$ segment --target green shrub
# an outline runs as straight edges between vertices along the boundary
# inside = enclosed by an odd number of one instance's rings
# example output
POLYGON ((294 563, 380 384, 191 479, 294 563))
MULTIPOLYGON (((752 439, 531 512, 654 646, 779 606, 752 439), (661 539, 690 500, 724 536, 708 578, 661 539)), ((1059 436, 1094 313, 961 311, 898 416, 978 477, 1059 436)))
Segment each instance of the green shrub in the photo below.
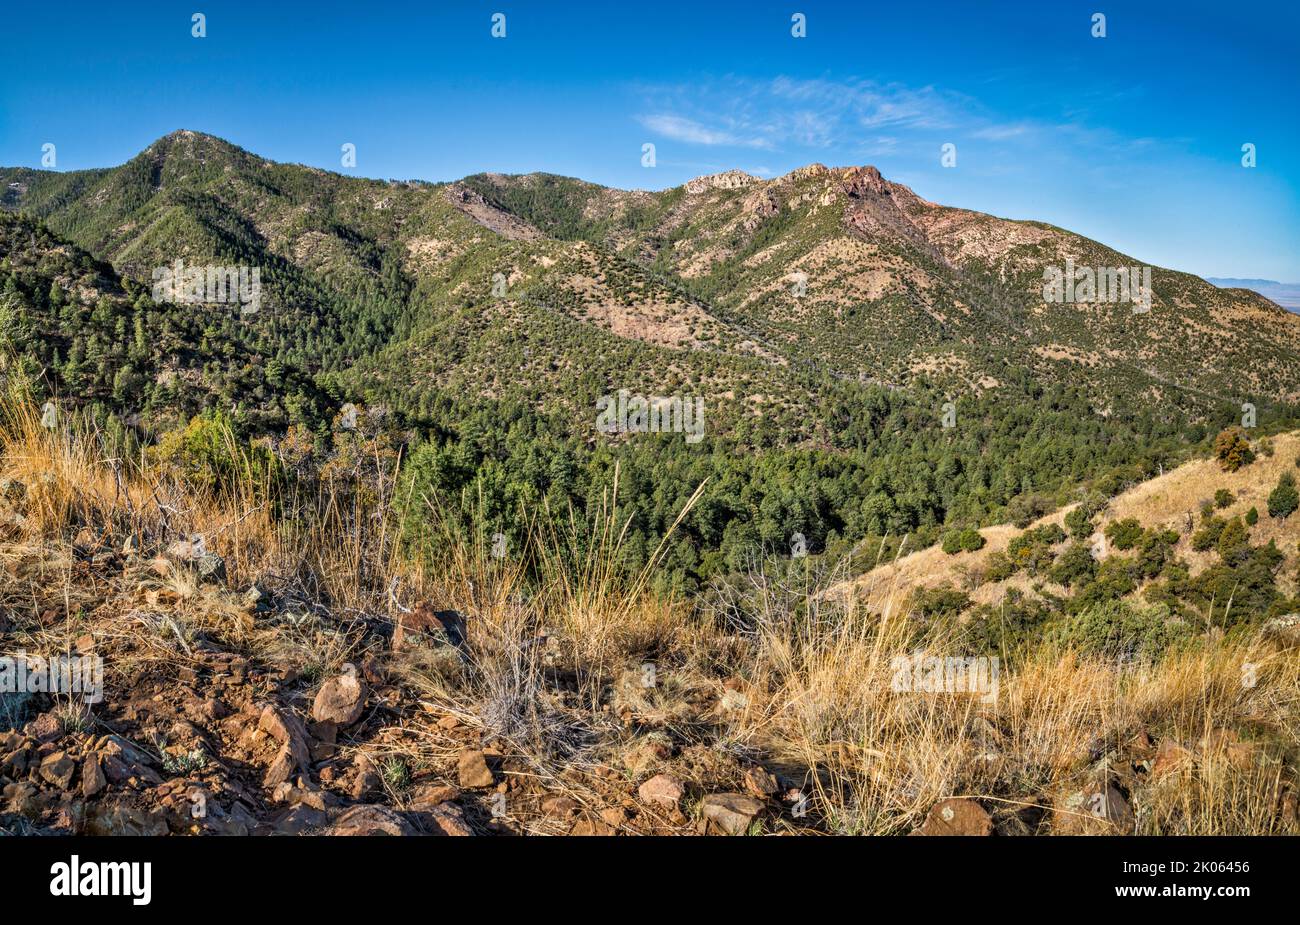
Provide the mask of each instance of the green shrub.
POLYGON ((1259 514, 1257 508, 1252 506, 1247 512, 1245 516, 1245 521, 1247 525, 1253 527, 1258 523, 1259 514))
POLYGON ((1221 509, 1229 507, 1236 498, 1231 491, 1225 488, 1221 488, 1215 491, 1214 502, 1216 508, 1221 509))
POLYGON ((1265 616, 1282 595, 1276 590, 1275 577, 1285 558, 1271 541, 1267 546, 1252 547, 1248 544, 1230 561, 1222 561, 1208 568, 1189 581, 1185 598, 1215 624, 1230 626, 1265 616))
POLYGON ((1135 591, 1137 586, 1132 564, 1125 559, 1114 557, 1105 560, 1098 567, 1094 579, 1082 586, 1069 603, 1068 610, 1077 613, 1101 603, 1120 600, 1135 591))
POLYGON ((1192 629, 1187 623, 1173 616, 1168 607, 1161 604, 1139 607, 1120 602, 1112 601, 1091 606, 1074 617, 1066 619, 1052 627, 1049 637, 1056 642, 1088 654, 1117 659, 1140 658, 1158 658, 1175 645, 1191 637, 1192 629))
POLYGON ((1133 568, 1135 575, 1139 580, 1156 578, 1162 573, 1166 565, 1173 557, 1173 550, 1179 539, 1179 534, 1173 530, 1151 530, 1145 532, 1137 547, 1137 554, 1133 562, 1133 568))
POLYGON ((1164 571, 1164 580, 1149 586, 1144 593, 1144 597, 1152 603, 1161 603, 1168 607, 1171 613, 1182 615, 1187 608, 1185 603, 1190 583, 1190 571, 1188 565, 1180 560, 1173 560, 1164 571))
POLYGON ((1081 537, 1089 537, 1095 528, 1094 517, 1107 507, 1107 498, 1098 492, 1091 492, 1070 511, 1064 519, 1066 529, 1072 536, 1081 537))
POLYGON ((1300 507, 1300 496, 1297 492, 1295 478, 1290 472, 1283 472, 1278 484, 1268 496, 1267 503, 1269 515, 1276 518, 1286 518, 1300 507))
POLYGON ((999 582, 1011 577, 1018 569, 1005 552, 998 551, 989 555, 985 565, 984 574, 984 580, 988 582, 999 582))
POLYGON ((969 527, 962 530, 953 531, 945 535, 942 544, 943 551, 950 555, 965 551, 977 551, 985 545, 985 539, 976 528, 969 527))
POLYGON ((1051 546, 1067 539, 1064 531, 1058 524, 1048 524, 1027 531, 1012 539, 1008 545, 1007 554, 1015 569, 1026 569, 1031 575, 1050 565, 1052 558, 1051 546))
POLYGON ((1090 547, 1085 541, 1075 541, 1058 557, 1049 574, 1051 580, 1066 587, 1091 581, 1095 576, 1097 565, 1092 555, 1090 547))
POLYGON ((1192 548, 1197 551, 1207 551, 1215 547, 1227 523, 1223 518, 1211 517, 1202 524, 1201 528, 1194 533, 1191 542, 1192 548))
POLYGON ((1008 518, 1020 529, 1026 528, 1031 523, 1055 509, 1055 505, 1050 497, 1038 494, 1016 496, 1008 506, 1008 518))
POLYGON ((1043 628, 1054 613, 1048 603, 1036 598, 1027 598, 1019 589, 1011 588, 998 605, 983 605, 972 611, 965 623, 961 624, 962 645, 966 651, 979 654, 987 653, 1005 656, 1018 650, 1029 650, 1039 643, 1043 628))
POLYGON ((195 416, 184 429, 167 433, 155 445, 148 448, 147 454, 151 461, 171 469, 188 482, 210 489, 233 486, 242 483, 251 486, 266 486, 274 467, 274 458, 266 447, 250 446, 236 438, 230 420, 219 409, 195 416))
POLYGON ((1081 505, 1068 512, 1064 519, 1065 528, 1072 537, 1085 538, 1091 535, 1095 528, 1095 524, 1090 513, 1081 505))
POLYGON ((971 599, 964 593, 950 586, 944 586, 930 589, 920 589, 914 592, 911 599, 911 607, 914 613, 926 620, 956 620, 972 603, 971 599))
POLYGON ((1119 550, 1128 550, 1133 548, 1141 538, 1144 532, 1141 524, 1134 518, 1111 522, 1105 529, 1105 535, 1112 545, 1119 550))
POLYGON ((1250 550, 1248 531, 1240 518, 1234 518, 1226 524, 1219 537, 1216 546, 1219 555, 1222 560, 1230 564, 1235 564, 1248 554, 1250 550))

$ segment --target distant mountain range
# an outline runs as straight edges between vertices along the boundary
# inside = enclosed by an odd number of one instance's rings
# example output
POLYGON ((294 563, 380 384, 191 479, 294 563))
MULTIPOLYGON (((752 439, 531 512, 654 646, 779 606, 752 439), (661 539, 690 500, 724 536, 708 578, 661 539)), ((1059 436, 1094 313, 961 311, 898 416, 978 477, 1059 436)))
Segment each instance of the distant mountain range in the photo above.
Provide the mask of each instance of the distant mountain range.
POLYGON ((1207 281, 1221 288, 1241 288, 1256 292, 1294 312, 1300 312, 1300 283, 1282 283, 1278 281, 1259 279, 1217 278, 1206 277, 1207 281))
MULTIPOLYGON (((1210 408, 1300 398, 1300 318, 1250 290, 1217 288, 1190 274, 1154 268, 1151 310, 1141 314, 1128 304, 1044 299, 1044 273, 1054 267, 1130 268, 1142 262, 1050 224, 1010 220, 930 202, 871 168, 811 165, 768 181, 734 170, 658 192, 626 191, 552 175, 475 175, 455 183, 383 182, 268 161, 211 135, 178 130, 120 167, 64 172, 0 167, 0 207, 26 213, 147 290, 158 268, 185 265, 258 267, 264 291, 260 313, 243 317, 227 309, 183 312, 183 325, 204 329, 185 375, 170 358, 168 381, 223 381, 217 390, 272 421, 286 412, 275 381, 240 390, 230 378, 259 379, 267 369, 361 399, 409 408, 436 391, 493 400, 508 396, 583 423, 598 396, 619 387, 644 395, 725 395, 710 426, 729 430, 758 419, 793 441, 822 439, 834 426, 822 411, 830 393, 861 386, 901 389, 924 383, 957 396, 993 392, 1022 373, 1040 384, 1083 388, 1101 414, 1135 403, 1202 414, 1210 408)), ((64 330, 53 341, 81 356, 91 330, 64 330)), ((116 377, 112 359, 94 364, 116 377)), ((143 375, 141 360, 123 378, 143 375)))

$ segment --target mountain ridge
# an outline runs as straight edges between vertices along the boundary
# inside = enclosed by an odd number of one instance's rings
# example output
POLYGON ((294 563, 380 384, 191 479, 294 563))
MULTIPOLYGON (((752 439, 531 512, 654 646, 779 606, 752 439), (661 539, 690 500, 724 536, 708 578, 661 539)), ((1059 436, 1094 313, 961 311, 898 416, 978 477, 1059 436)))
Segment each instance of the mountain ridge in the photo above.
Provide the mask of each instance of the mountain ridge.
MULTIPOLYGON (((684 349, 696 357, 674 375, 742 395, 747 380, 776 377, 756 394, 795 396, 731 415, 727 427, 754 413, 784 418, 781 428, 808 440, 814 433, 793 423, 806 389, 790 382, 790 370, 902 389, 923 380, 954 393, 996 389, 1007 377, 1007 363, 1045 381, 1079 380, 1104 414, 1119 401, 1162 402, 1171 398, 1201 417, 1212 407, 1300 399, 1295 317, 1258 295, 1225 291, 1188 274, 1154 268, 1151 314, 1135 315, 1126 305, 1054 304, 1042 300, 1043 267, 1069 262, 1088 267, 1136 266, 1132 258, 1047 223, 1011 220, 933 203, 869 166, 806 165, 769 180, 729 170, 657 192, 620 190, 554 174, 477 174, 447 183, 375 180, 264 159, 214 135, 180 129, 160 138, 120 167, 62 173, 0 168, 4 209, 30 211, 56 231, 137 281, 179 258, 197 264, 260 266, 268 305, 253 337, 299 354, 304 373, 347 375, 381 350, 397 356, 414 335, 442 329, 446 338, 431 369, 427 351, 412 352, 412 368, 443 386, 455 381, 488 399, 500 393, 507 370, 458 371, 443 360, 468 351, 444 320, 468 311, 501 320, 472 335, 496 343, 490 358, 563 316, 613 338, 610 351, 637 353, 630 386, 656 392, 684 349), (494 306, 493 281, 500 275, 509 293, 494 306), (319 330, 303 344, 303 327, 319 330)), ((550 355, 542 364, 516 364, 561 392, 575 355, 550 355)))
POLYGON ((87 411, 127 452, 223 421, 297 471, 299 454, 331 447, 346 406, 374 409, 420 492, 454 501, 465 529, 491 528, 522 542, 506 512, 547 499, 554 511, 588 508, 617 467, 636 508, 636 562, 670 532, 686 486, 708 483, 699 511, 674 543, 663 582, 686 589, 802 532, 813 549, 840 549, 907 533, 932 543, 943 525, 971 524, 1075 491, 1109 491, 1201 452, 1218 429, 1247 420, 1267 433, 1300 426, 1300 320, 1252 292, 1222 290, 1187 274, 1152 269, 1150 311, 1123 304, 1045 300, 1044 268, 1126 266, 1128 257, 1047 223, 1017 222, 931 203, 872 168, 810 166, 770 180, 736 177, 658 192, 621 191, 547 174, 479 174, 446 184, 377 181, 269 161, 208 136, 174 132, 121 167, 69 174, 0 170, 0 332, 38 394, 87 411), (182 260, 186 267, 242 267, 259 271, 260 311, 153 291, 153 274, 182 260), (621 394, 678 399, 703 409, 703 439, 687 444, 682 433, 599 428, 597 409, 621 394))
POLYGON ((1283 283, 1272 280, 1205 277, 1208 282, 1221 288, 1234 288, 1250 290, 1291 311, 1300 311, 1300 283, 1283 283))

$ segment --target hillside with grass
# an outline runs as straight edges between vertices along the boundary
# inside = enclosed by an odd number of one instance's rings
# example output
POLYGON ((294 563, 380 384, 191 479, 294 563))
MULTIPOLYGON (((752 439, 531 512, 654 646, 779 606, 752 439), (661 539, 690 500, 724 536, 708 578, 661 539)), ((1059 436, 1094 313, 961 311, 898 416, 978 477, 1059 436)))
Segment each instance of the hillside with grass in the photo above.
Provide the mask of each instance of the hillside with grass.
MULTIPOLYGON (((268 477, 268 460, 243 451, 230 429, 195 430, 130 462, 104 456, 101 435, 86 416, 62 415, 55 427, 20 391, 3 404, 1 630, 8 651, 102 656, 106 698, 90 704, 77 695, 0 694, 0 830, 11 833, 178 834, 972 834, 1297 834, 1300 625, 1293 614, 1275 617, 1220 603, 1203 623, 1190 614, 1177 631, 1114 618, 1122 604, 1090 604, 1068 632, 1001 636, 992 690, 911 685, 912 663, 942 674, 971 657, 969 632, 897 585, 882 598, 838 593, 845 567, 822 558, 755 562, 742 578, 696 603, 652 590, 661 550, 629 581, 617 566, 629 512, 614 490, 562 531, 534 518, 525 542, 494 556, 490 538, 464 534, 434 506, 421 520, 438 542, 412 545, 406 519, 413 500, 375 431, 338 431, 326 465, 303 468, 291 484, 268 477)), ((1194 463, 1116 497, 1106 527, 1176 513, 1164 495, 1202 484, 1207 463, 1194 463)), ((1275 592, 1294 587, 1295 505, 1276 495, 1268 540, 1290 544, 1275 592)), ((1201 522, 1236 516, 1273 474, 1260 469, 1225 481, 1234 499, 1201 522)), ((1251 466, 1294 467, 1291 435, 1251 466)), ((682 518, 700 503, 699 491, 683 500, 682 518)), ((1236 541, 1253 551, 1264 534, 1236 541)))
POLYGON ((466 528, 523 539, 519 508, 545 503, 557 523, 570 506, 586 510, 620 466, 623 496, 635 510, 624 567, 635 573, 666 535, 683 498, 703 483, 705 495, 669 544, 661 584, 690 593, 803 535, 812 551, 838 553, 907 535, 914 547, 933 544, 946 531, 990 526, 1046 496, 1059 506, 1080 490, 1109 494, 1208 450, 1211 437, 1250 409, 1261 434, 1298 426, 1294 317, 1256 297, 1155 268, 1153 311, 1137 316, 1126 306, 1043 304, 1040 268, 1049 261, 1129 264, 1130 259, 1058 229, 941 207, 865 168, 808 167, 769 181, 732 171, 660 192, 624 192, 551 175, 476 175, 452 184, 366 180, 263 159, 215 137, 182 130, 160 139, 124 166, 91 171, 0 170, 0 308, 6 357, 34 383, 38 399, 86 409, 125 457, 200 418, 228 422, 241 441, 259 441, 292 465, 301 447, 326 454, 335 422, 348 406, 374 410, 419 490, 442 497, 466 528), (705 441, 691 445, 678 434, 600 433, 597 402, 620 392, 703 401, 705 441), (176 264, 256 267, 264 289, 259 310, 155 299, 153 273, 176 264))
POLYGON ((1241 430, 1228 430, 1220 441, 1227 454, 1190 462, 1106 499, 1095 493, 1045 514, 1028 507, 1017 522, 950 532, 935 546, 911 552, 905 550, 832 590, 833 595, 858 599, 867 609, 880 612, 899 603, 938 623, 948 623, 968 638, 970 647, 1006 656, 1030 642, 1063 635, 1110 657, 1129 659, 1162 654, 1167 646, 1202 633, 1220 634, 1290 625, 1300 608, 1300 519, 1296 519, 1296 481, 1300 474, 1300 433, 1285 433, 1249 444, 1241 430))
POLYGON ((44 833, 331 834, 1266 834, 1300 832, 1300 512, 1300 319, 1258 295, 1152 267, 1152 306, 1044 301, 1043 270, 1062 263, 1113 268, 1140 262, 1063 229, 941 206, 865 167, 809 166, 770 180, 730 170, 663 191, 624 191, 548 174, 477 174, 452 183, 370 180, 266 160, 215 137, 181 130, 118 167, 67 172, 0 170, 0 640, 23 660, 59 653, 102 657, 106 699, 0 692, 0 831, 44 833), (262 291, 254 307, 154 287, 159 272, 178 266, 256 268, 262 291), (602 427, 600 414, 620 395, 700 401, 699 432, 602 427))

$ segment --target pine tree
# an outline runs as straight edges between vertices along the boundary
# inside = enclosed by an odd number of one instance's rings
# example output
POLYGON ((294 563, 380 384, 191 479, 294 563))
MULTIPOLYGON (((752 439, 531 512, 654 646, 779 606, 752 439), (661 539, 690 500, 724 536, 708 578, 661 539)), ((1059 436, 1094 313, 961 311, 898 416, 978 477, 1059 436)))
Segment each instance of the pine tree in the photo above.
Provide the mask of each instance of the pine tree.
POLYGON ((1300 505, 1300 496, 1297 492, 1295 478, 1290 472, 1285 472, 1281 477, 1278 484, 1268 497, 1267 502, 1269 515, 1276 518, 1285 518, 1297 510, 1300 505))

